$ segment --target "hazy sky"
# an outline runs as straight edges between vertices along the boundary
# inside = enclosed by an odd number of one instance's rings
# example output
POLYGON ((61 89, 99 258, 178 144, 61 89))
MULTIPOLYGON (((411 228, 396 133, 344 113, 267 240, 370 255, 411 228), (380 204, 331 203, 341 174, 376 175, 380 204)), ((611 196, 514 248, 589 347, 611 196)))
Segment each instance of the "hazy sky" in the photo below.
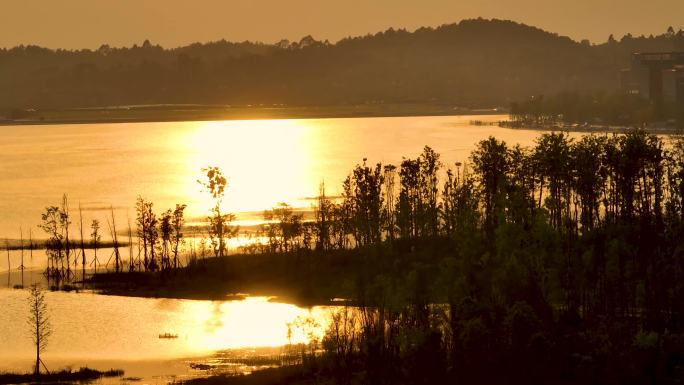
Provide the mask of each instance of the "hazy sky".
POLYGON ((594 42, 604 42, 612 32, 617 38, 630 31, 634 35, 663 33, 668 26, 684 29, 684 0, 202 0, 0 0, 0 48, 23 44, 36 44, 53 48, 96 48, 105 43, 115 46, 139 44, 146 39, 169 48, 199 41, 203 42, 224 39, 234 41, 248 40, 274 42, 284 38, 295 40, 309 34, 318 39, 328 39, 333 42, 347 36, 380 31, 389 27, 413 29, 422 26, 435 26, 475 17, 510 19, 543 28, 578 40, 587 38, 594 42))

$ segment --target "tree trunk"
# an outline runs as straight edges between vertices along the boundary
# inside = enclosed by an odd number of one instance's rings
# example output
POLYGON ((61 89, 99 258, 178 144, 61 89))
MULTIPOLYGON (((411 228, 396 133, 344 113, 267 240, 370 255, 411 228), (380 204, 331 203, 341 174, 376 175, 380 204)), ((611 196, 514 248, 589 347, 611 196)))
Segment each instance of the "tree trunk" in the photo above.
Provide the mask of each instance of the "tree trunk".
POLYGON ((40 334, 39 325, 37 321, 36 324, 36 359, 35 370, 34 374, 39 377, 40 373, 40 334))

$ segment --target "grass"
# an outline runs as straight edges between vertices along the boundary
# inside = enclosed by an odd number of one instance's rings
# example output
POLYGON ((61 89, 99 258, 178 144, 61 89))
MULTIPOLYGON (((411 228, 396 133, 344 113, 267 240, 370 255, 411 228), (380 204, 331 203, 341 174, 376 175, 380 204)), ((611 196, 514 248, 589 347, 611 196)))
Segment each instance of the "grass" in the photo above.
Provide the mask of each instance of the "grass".
POLYGON ((112 369, 108 371, 100 371, 84 367, 76 371, 68 370, 64 370, 47 374, 40 374, 40 376, 36 376, 32 373, 21 374, 11 373, 6 373, 0 374, 0 385, 9 384, 40 383, 75 382, 93 381, 105 377, 121 377, 125 373, 121 370, 112 369))
POLYGON ((189 266, 165 274, 158 272, 110 273, 97 274, 87 281, 92 288, 103 294, 145 297, 219 300, 229 299, 228 293, 247 293, 251 296, 277 296, 276 300, 301 305, 322 305, 331 304, 331 298, 348 298, 351 294, 351 282, 361 262, 359 254, 350 250, 337 250, 319 254, 309 252, 281 254, 276 253, 231 255, 221 258, 207 258, 189 266))
POLYGON ((102 294, 143 297, 214 300, 231 300, 231 293, 245 293, 251 296, 275 296, 275 301, 291 303, 301 306, 338 305, 342 302, 352 306, 354 302, 334 300, 354 298, 357 291, 359 278, 364 275, 379 273, 377 269, 382 260, 386 265, 400 260, 404 266, 411 266, 412 262, 430 263, 436 267, 442 255, 452 253, 450 242, 427 241, 415 243, 415 251, 399 241, 396 246, 370 247, 359 250, 332 250, 321 252, 306 250, 288 253, 235 254, 219 258, 213 257, 199 260, 175 271, 166 272, 100 273, 86 281, 90 288, 102 294))

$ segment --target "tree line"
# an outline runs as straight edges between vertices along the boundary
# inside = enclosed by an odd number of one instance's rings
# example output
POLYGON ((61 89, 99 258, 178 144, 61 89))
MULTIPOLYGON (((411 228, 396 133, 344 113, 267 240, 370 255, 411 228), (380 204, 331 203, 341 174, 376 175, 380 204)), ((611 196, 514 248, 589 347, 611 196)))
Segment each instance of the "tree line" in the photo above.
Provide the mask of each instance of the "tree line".
POLYGON ((0 48, 0 114, 8 118, 39 117, 42 109, 168 104, 247 105, 343 105, 387 103, 431 103, 478 107, 507 106, 510 102, 543 93, 550 94, 566 91, 608 91, 616 89, 619 71, 629 66, 632 52, 667 52, 684 50, 684 32, 671 29, 656 36, 625 36, 618 40, 612 37, 601 43, 579 42, 534 27, 503 20, 472 19, 433 28, 420 28, 414 31, 392 29, 364 36, 350 37, 335 43, 320 41, 308 36, 297 42, 282 41, 275 44, 220 41, 167 49, 148 41, 132 47, 112 47, 104 44, 98 49, 54 50, 33 46, 0 48))
POLYGON ((280 206, 273 211, 278 243, 268 243, 269 250, 286 254, 313 253, 313 269, 331 261, 324 256, 339 253, 359 263, 351 267, 347 283, 353 288, 350 299, 355 306, 337 311, 322 343, 328 359, 311 357, 308 370, 333 376, 341 383, 437 383, 455 379, 467 383, 659 383, 681 377, 677 368, 684 362, 682 257, 684 214, 684 141, 680 138, 664 139, 637 129, 618 135, 586 135, 575 140, 564 133, 542 133, 532 148, 511 146, 492 137, 477 144, 467 163, 444 166, 434 150, 427 146, 419 157, 403 159, 399 166, 359 163, 344 182, 341 199, 319 198, 314 221, 299 227, 289 211, 280 206))
MULTIPOLYGON (((75 271, 80 263, 82 271, 81 279, 86 279, 86 268, 97 274, 99 265, 102 271, 107 271, 111 263, 115 273, 126 272, 164 272, 184 267, 180 256, 184 256, 187 263, 197 258, 197 251, 184 249, 186 225, 185 220, 186 204, 176 204, 174 208, 159 213, 155 212, 153 202, 141 196, 137 198, 135 206, 135 232, 129 220, 128 227, 128 242, 120 242, 113 207, 106 219, 107 228, 112 241, 108 243, 103 243, 101 221, 93 218, 86 237, 83 231, 88 231, 83 224, 82 210, 79 204, 78 229, 80 233, 80 240, 74 240, 70 228, 74 219, 69 207, 69 200, 65 193, 60 206, 47 206, 41 217, 42 222, 39 226, 49 237, 44 243, 47 259, 46 278, 58 281, 69 281, 75 278, 75 271), (104 247, 111 248, 111 254, 105 263, 98 258, 98 250, 104 247), (128 262, 122 258, 120 247, 129 246, 128 262), (90 262, 86 255, 86 248, 94 250, 90 262), (137 253, 133 248, 134 242, 137 246, 137 253)), ((205 178, 197 181, 215 203, 206 219, 206 226, 200 230, 205 234, 200 243, 200 255, 205 256, 210 252, 217 257, 226 256, 228 239, 237 235, 240 228, 229 225, 235 218, 234 214, 224 212, 222 208, 227 179, 219 168, 215 167, 202 168, 205 178)))
MULTIPOLYGON (((684 286, 678 281, 680 240, 684 217, 684 143, 680 138, 672 139, 670 147, 662 139, 640 129, 617 135, 586 135, 576 140, 563 133, 541 134, 533 148, 511 146, 492 137, 479 143, 466 164, 458 163, 444 170, 438 154, 428 146, 416 159, 404 159, 399 166, 360 163, 344 181, 341 198, 326 198, 323 185, 314 211, 315 219, 307 222, 289 206, 282 204, 266 212, 261 234, 267 239, 258 252, 295 252, 302 249, 323 251, 351 249, 363 250, 377 246, 413 249, 416 245, 448 242, 455 248, 454 252, 478 270, 464 282, 468 292, 502 273, 502 261, 513 263, 532 278, 544 302, 585 314, 637 316, 649 326, 660 329, 679 326, 684 304, 677 299, 684 286)), ((493 287, 486 290, 488 294, 506 295, 493 287)))
MULTIPOLYGON (((684 141, 680 137, 662 138, 634 128, 622 134, 585 135, 576 139, 563 132, 542 133, 531 148, 512 145, 491 137, 478 143, 466 162, 445 165, 439 154, 427 146, 417 158, 403 158, 399 165, 363 162, 356 165, 342 184, 340 197, 328 196, 322 184, 310 221, 286 203, 265 211, 255 244, 243 250, 272 255, 283 266, 294 264, 304 282, 325 271, 339 275, 325 278, 347 288, 348 299, 353 306, 336 311, 322 344, 325 354, 319 358, 316 347, 307 348, 306 370, 335 377, 339 383, 435 383, 446 380, 460 380, 466 383, 516 382, 521 383, 660 383, 678 378, 684 355, 683 315, 684 141)), ((239 231, 229 223, 235 218, 221 209, 228 180, 219 168, 207 167, 200 182, 214 202, 206 222, 212 251, 217 258, 188 265, 188 279, 205 280, 204 276, 190 274, 205 265, 230 278, 232 273, 214 261, 228 261, 226 242, 239 231)), ((138 235, 148 261, 131 270, 165 271, 176 266, 173 211, 167 211, 160 222, 153 213, 151 202, 138 200, 138 235), (159 237, 167 222, 173 230, 159 237)))
POLYGON ((564 92, 549 96, 539 95, 524 100, 511 103, 509 113, 511 122, 506 124, 516 127, 542 127, 546 128, 568 124, 615 125, 626 127, 635 126, 640 126, 650 123, 677 119, 679 128, 684 127, 684 108, 680 102, 666 102, 662 107, 639 95, 630 95, 623 91, 609 92, 584 93, 574 92, 564 92))
POLYGON ((179 257, 184 240, 183 229, 185 225, 184 211, 187 205, 177 204, 175 208, 166 210, 158 216, 153 210, 153 202, 139 196, 136 202, 136 240, 134 241, 133 228, 129 222, 127 232, 128 238, 127 242, 120 241, 113 207, 105 220, 111 241, 105 243, 102 239, 103 231, 101 221, 93 218, 90 225, 86 227, 83 222, 82 210, 79 205, 78 228, 79 238, 75 240, 70 230, 74 218, 70 212, 68 197, 64 194, 61 206, 47 206, 41 217, 42 222, 39 226, 46 234, 48 238, 44 243, 47 265, 44 274, 48 280, 58 282, 69 282, 76 278, 79 266, 81 271, 81 280, 86 280, 86 270, 98 273, 98 266, 101 271, 109 271, 111 264, 115 273, 123 272, 169 270, 182 266, 179 257), (106 248, 112 249, 106 261, 103 256, 98 257, 98 251, 106 248), (128 261, 124 260, 120 248, 129 246, 128 261), (134 242, 138 246, 137 255, 133 249, 134 242), (86 250, 92 250, 92 257, 87 256, 86 250))

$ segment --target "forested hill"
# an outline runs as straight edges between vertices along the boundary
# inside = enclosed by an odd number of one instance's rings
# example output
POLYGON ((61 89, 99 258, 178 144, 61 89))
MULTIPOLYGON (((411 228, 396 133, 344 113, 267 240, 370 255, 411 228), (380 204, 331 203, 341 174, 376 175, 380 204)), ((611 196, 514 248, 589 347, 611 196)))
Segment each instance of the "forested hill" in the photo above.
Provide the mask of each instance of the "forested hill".
POLYGON ((344 105, 366 103, 441 103, 475 107, 501 105, 535 94, 550 94, 562 91, 614 90, 619 85, 619 70, 627 65, 632 51, 667 51, 684 49, 684 33, 671 31, 655 37, 627 37, 597 45, 576 41, 532 27, 508 21, 476 19, 434 28, 422 28, 412 32, 392 29, 372 35, 344 39, 333 44, 306 37, 295 43, 284 41, 276 44, 216 42, 166 49, 148 42, 131 48, 114 48, 104 45, 96 50, 53 50, 32 46, 24 46, 0 50, 0 108, 59 108, 172 103, 224 104, 344 105))

